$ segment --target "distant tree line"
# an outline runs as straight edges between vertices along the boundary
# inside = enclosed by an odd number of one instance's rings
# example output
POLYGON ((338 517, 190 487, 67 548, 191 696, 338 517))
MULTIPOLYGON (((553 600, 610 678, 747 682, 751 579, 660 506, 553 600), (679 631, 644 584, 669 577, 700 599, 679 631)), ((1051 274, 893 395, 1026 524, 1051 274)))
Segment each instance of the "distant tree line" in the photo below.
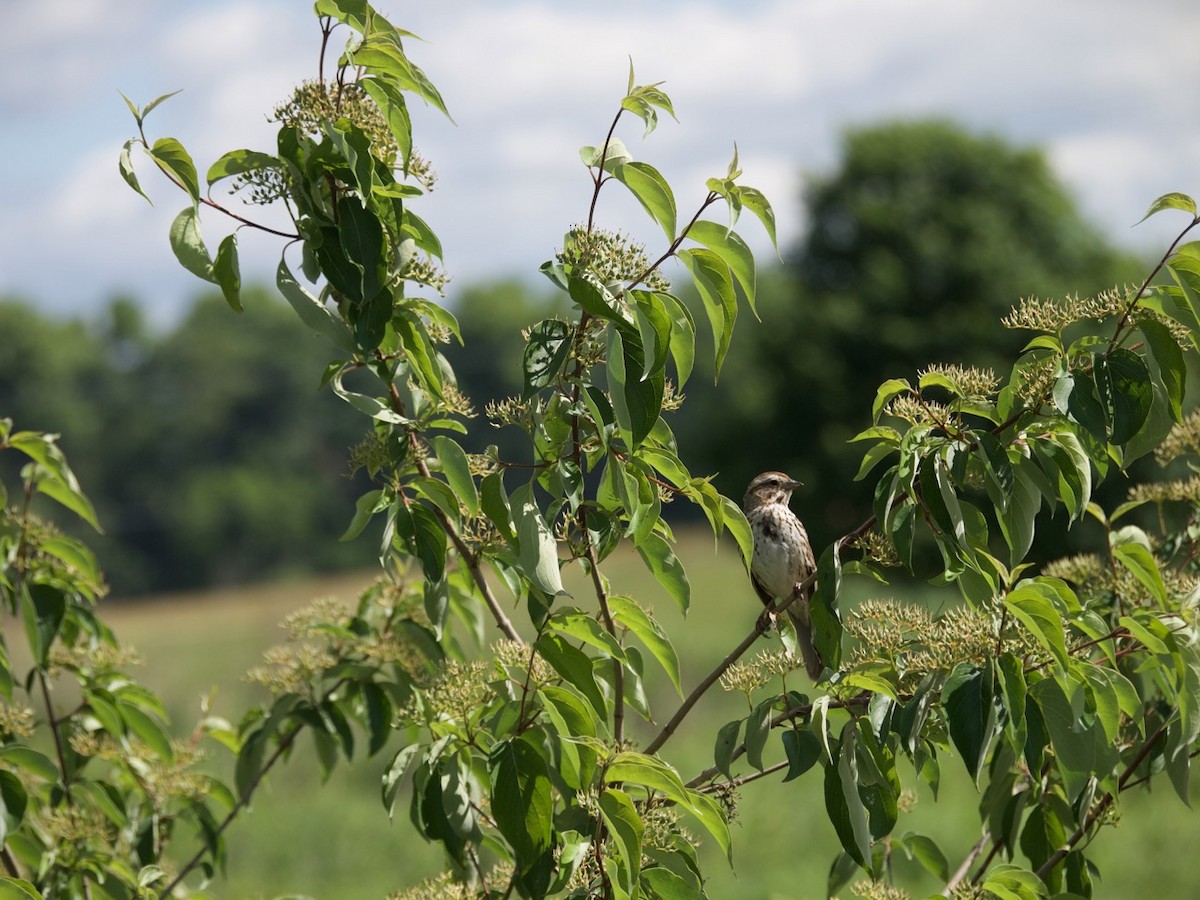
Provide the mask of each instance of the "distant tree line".
MULTIPOLYGON (((878 125, 847 133, 840 168, 808 182, 805 235, 783 263, 762 273, 757 302, 764 326, 741 328, 717 388, 701 369, 688 385, 691 403, 668 423, 697 457, 684 460, 693 472, 717 472, 717 488, 735 497, 751 475, 766 468, 785 469, 805 483, 795 500, 819 545, 861 520, 872 498, 846 489, 854 475, 839 448, 870 420, 861 400, 887 377, 908 376, 929 359, 986 365, 1018 351, 1022 334, 1000 330, 994 324, 1021 296, 1110 287, 1141 272, 1137 261, 1100 240, 1039 152, 935 121, 878 125)), ((359 416, 311 380, 322 361, 323 347, 285 305, 266 290, 247 295, 244 315, 232 315, 218 294, 200 296, 180 324, 160 334, 150 329, 132 299, 115 300, 99 320, 59 320, 15 299, 0 300, 0 413, 26 428, 59 432, 107 532, 93 542, 118 596, 370 563, 370 542, 337 543, 364 488, 350 477, 349 450, 362 438, 359 416)), ((482 416, 486 402, 520 392, 522 345, 495 341, 547 315, 552 293, 535 284, 513 281, 449 289, 470 353, 448 351, 462 388, 482 416)))

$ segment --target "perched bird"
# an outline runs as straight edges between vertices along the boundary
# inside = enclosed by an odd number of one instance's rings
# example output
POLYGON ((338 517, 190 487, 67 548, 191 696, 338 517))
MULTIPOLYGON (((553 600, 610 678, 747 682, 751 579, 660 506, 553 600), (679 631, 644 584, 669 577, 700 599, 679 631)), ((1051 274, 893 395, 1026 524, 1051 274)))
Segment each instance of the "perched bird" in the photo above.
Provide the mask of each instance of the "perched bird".
POLYGON ((815 679, 821 674, 823 664, 815 648, 809 610, 812 586, 802 590, 801 583, 816 570, 813 552, 805 528, 789 507, 792 492, 800 483, 781 472, 767 471, 754 478, 746 490, 743 505, 753 536, 753 555, 749 565, 752 582, 763 603, 770 608, 776 601, 784 602, 799 594, 785 610, 795 626, 800 652, 809 676, 815 679))

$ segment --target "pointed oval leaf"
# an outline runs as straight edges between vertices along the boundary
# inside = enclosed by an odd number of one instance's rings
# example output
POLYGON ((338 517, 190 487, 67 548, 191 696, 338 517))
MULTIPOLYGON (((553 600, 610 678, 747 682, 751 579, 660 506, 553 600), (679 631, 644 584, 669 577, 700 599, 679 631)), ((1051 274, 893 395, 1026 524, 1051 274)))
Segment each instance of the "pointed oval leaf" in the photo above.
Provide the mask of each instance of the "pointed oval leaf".
POLYGON ((148 152, 160 167, 187 192, 195 203, 199 200, 199 186, 198 177, 194 163, 186 150, 178 140, 167 137, 156 140, 148 152))
POLYGON ((196 206, 189 206, 182 210, 176 217, 170 227, 169 236, 171 247, 180 264, 187 270, 198 277, 211 283, 216 283, 212 260, 204 244, 199 228, 199 214, 196 206))

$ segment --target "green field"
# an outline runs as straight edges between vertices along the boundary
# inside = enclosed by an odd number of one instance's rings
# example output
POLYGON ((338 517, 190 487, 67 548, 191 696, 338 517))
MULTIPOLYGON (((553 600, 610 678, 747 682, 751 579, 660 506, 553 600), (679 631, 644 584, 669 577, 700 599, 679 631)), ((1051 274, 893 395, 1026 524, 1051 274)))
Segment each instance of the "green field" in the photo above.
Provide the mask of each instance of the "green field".
MULTIPOLYGON (((287 765, 272 774, 249 812, 229 830, 230 859, 226 878, 210 886, 211 897, 244 900, 298 895, 331 900, 381 897, 440 868, 440 850, 419 838, 407 823, 407 802, 398 803, 396 821, 390 825, 379 800, 379 778, 390 752, 340 768, 322 785, 311 746, 303 741, 287 765)), ((335 595, 351 602, 370 574, 281 583, 206 593, 165 596, 134 605, 108 605, 104 611, 122 639, 136 647, 144 661, 139 678, 161 692, 176 723, 184 729, 196 716, 201 695, 216 687, 215 713, 233 718, 250 703, 266 701, 265 693, 241 679, 264 649, 283 638, 276 623, 290 611, 320 597, 335 595)), ((825 816, 819 766, 796 781, 781 785, 778 775, 744 787, 733 827, 735 864, 732 870, 710 846, 706 863, 711 898, 820 898, 838 842, 825 816)), ((615 589, 652 604, 673 637, 682 660, 685 690, 718 662, 753 625, 759 608, 738 561, 730 552, 714 553, 711 536, 687 535, 678 548, 693 583, 692 611, 685 620, 634 558, 614 558, 609 570, 615 589)), ((1104 830, 1090 853, 1102 869, 1097 898, 1193 898, 1200 894, 1200 878, 1191 871, 1192 854, 1200 847, 1200 821, 1163 782, 1152 794, 1138 789, 1122 798, 1120 825, 1104 830)), ((976 793, 954 759, 944 758, 941 803, 922 790, 915 811, 902 817, 898 832, 917 831, 938 838, 954 866, 977 837, 976 793)), ((721 724, 746 713, 744 699, 714 689, 664 750, 685 779, 711 763, 712 740, 721 724)), ((899 865, 899 881, 920 897, 941 887, 929 877, 912 877, 913 866, 899 865)), ((668 690, 650 697, 659 718, 668 718, 678 699, 668 690)), ((635 722, 634 738, 645 742, 655 727, 635 722)), ((901 777, 916 787, 910 768, 901 765, 901 777)), ((214 751, 215 764, 229 764, 214 751)))

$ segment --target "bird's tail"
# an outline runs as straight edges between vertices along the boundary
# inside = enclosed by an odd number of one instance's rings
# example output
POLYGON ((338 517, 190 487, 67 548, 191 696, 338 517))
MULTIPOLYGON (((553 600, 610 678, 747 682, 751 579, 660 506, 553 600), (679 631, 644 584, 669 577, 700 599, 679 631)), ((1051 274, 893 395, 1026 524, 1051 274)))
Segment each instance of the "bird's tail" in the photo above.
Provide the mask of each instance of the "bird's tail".
POLYGON ((808 597, 799 597, 787 607, 787 612, 796 630, 798 645, 807 673, 814 681, 818 679, 824 669, 824 665, 815 646, 813 638, 813 631, 809 614, 808 597))

